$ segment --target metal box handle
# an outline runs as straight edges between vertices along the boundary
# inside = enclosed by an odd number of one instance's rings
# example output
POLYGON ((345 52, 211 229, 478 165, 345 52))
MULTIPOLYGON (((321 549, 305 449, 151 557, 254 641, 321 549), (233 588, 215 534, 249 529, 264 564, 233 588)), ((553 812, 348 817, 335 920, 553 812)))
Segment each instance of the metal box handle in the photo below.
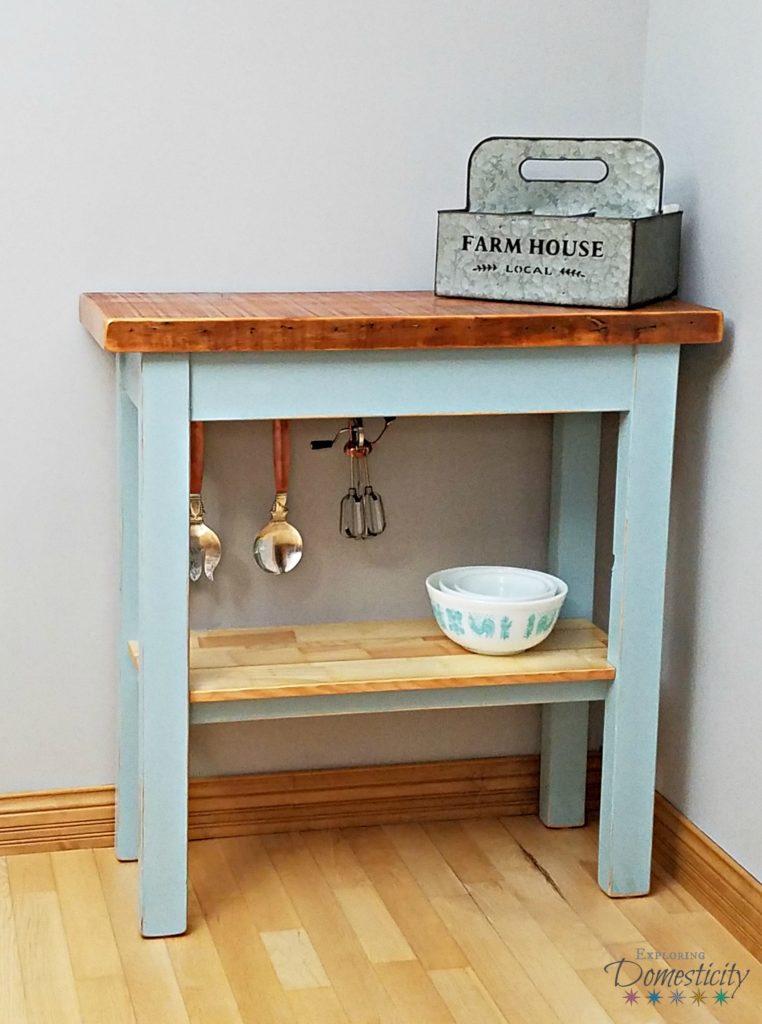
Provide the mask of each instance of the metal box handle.
POLYGON ((651 142, 639 139, 589 139, 497 137, 484 140, 475 147, 469 160, 467 209, 472 212, 503 213, 522 213, 568 216, 593 215, 634 218, 650 216, 662 210, 663 162, 660 152, 651 142), (606 173, 597 180, 558 180, 528 177, 523 171, 527 161, 597 161, 605 165, 606 173))

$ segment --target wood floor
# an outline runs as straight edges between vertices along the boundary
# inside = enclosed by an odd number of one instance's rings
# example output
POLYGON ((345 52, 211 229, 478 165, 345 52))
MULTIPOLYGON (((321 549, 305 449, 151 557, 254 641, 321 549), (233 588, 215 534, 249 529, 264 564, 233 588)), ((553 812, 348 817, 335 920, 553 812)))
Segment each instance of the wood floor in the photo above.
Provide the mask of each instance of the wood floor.
MULTIPOLYGON (((0 1024, 113 1024, 371 1024, 580 1024, 727 1021, 743 1024, 762 1022, 762 966, 678 885, 660 874, 648 898, 610 901, 595 885, 595 829, 548 831, 532 817, 382 826, 191 843, 191 925, 188 935, 170 940, 141 940, 136 921, 137 866, 117 863, 111 850, 83 850, 0 858, 0 1024), (718 987, 686 986, 684 1003, 671 1005, 669 988, 652 986, 664 999, 651 1007, 643 984, 630 986, 639 999, 631 1006, 604 966, 618 959, 638 960, 638 951, 705 952, 703 964, 736 965, 748 978, 725 1006, 714 1001, 718 987), (695 990, 704 991, 705 1004, 692 1004, 695 990)), ((643 968, 696 967, 703 962, 641 960, 643 968)))

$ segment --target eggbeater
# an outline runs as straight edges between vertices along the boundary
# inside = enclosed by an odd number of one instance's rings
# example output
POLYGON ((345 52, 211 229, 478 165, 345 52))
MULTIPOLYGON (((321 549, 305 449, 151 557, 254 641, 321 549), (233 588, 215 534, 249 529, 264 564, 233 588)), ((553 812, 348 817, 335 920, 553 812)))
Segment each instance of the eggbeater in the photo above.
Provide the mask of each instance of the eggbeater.
POLYGON ((363 418, 350 418, 346 427, 341 428, 331 440, 312 442, 312 449, 332 448, 342 433, 349 435, 342 450, 350 459, 350 487, 340 502, 339 530, 342 536, 353 539, 365 539, 381 535, 387 526, 383 500, 371 483, 368 460, 373 449, 395 417, 385 417, 382 430, 373 441, 367 439, 363 418))

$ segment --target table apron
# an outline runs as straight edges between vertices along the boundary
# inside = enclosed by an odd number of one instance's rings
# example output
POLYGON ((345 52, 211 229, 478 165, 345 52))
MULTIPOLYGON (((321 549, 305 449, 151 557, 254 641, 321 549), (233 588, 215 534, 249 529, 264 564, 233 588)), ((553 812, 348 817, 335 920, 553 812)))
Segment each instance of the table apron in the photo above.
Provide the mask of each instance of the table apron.
POLYGON ((202 421, 392 415, 399 416, 620 411, 630 409, 637 347, 627 346, 615 348, 572 348, 426 351, 307 352, 191 355, 191 419, 202 421))
POLYGON ((232 701, 206 701, 191 703, 191 725, 276 718, 316 717, 352 714, 383 713, 422 710, 448 710, 466 708, 604 700, 612 683, 602 680, 573 682, 501 685, 394 691, 377 691, 348 694, 331 694, 315 697, 285 697, 232 701))

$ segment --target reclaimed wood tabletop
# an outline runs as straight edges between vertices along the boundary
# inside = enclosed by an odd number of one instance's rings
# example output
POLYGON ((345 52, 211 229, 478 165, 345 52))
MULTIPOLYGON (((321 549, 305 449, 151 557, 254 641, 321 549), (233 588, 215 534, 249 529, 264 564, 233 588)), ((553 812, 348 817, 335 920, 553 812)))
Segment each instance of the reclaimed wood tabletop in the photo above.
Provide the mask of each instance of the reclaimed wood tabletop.
POLYGON ((722 339, 722 312, 673 298, 632 310, 597 309, 444 298, 425 291, 368 292, 204 293, 86 293, 80 298, 80 320, 105 351, 171 353, 399 349, 507 348, 715 343, 722 339))

